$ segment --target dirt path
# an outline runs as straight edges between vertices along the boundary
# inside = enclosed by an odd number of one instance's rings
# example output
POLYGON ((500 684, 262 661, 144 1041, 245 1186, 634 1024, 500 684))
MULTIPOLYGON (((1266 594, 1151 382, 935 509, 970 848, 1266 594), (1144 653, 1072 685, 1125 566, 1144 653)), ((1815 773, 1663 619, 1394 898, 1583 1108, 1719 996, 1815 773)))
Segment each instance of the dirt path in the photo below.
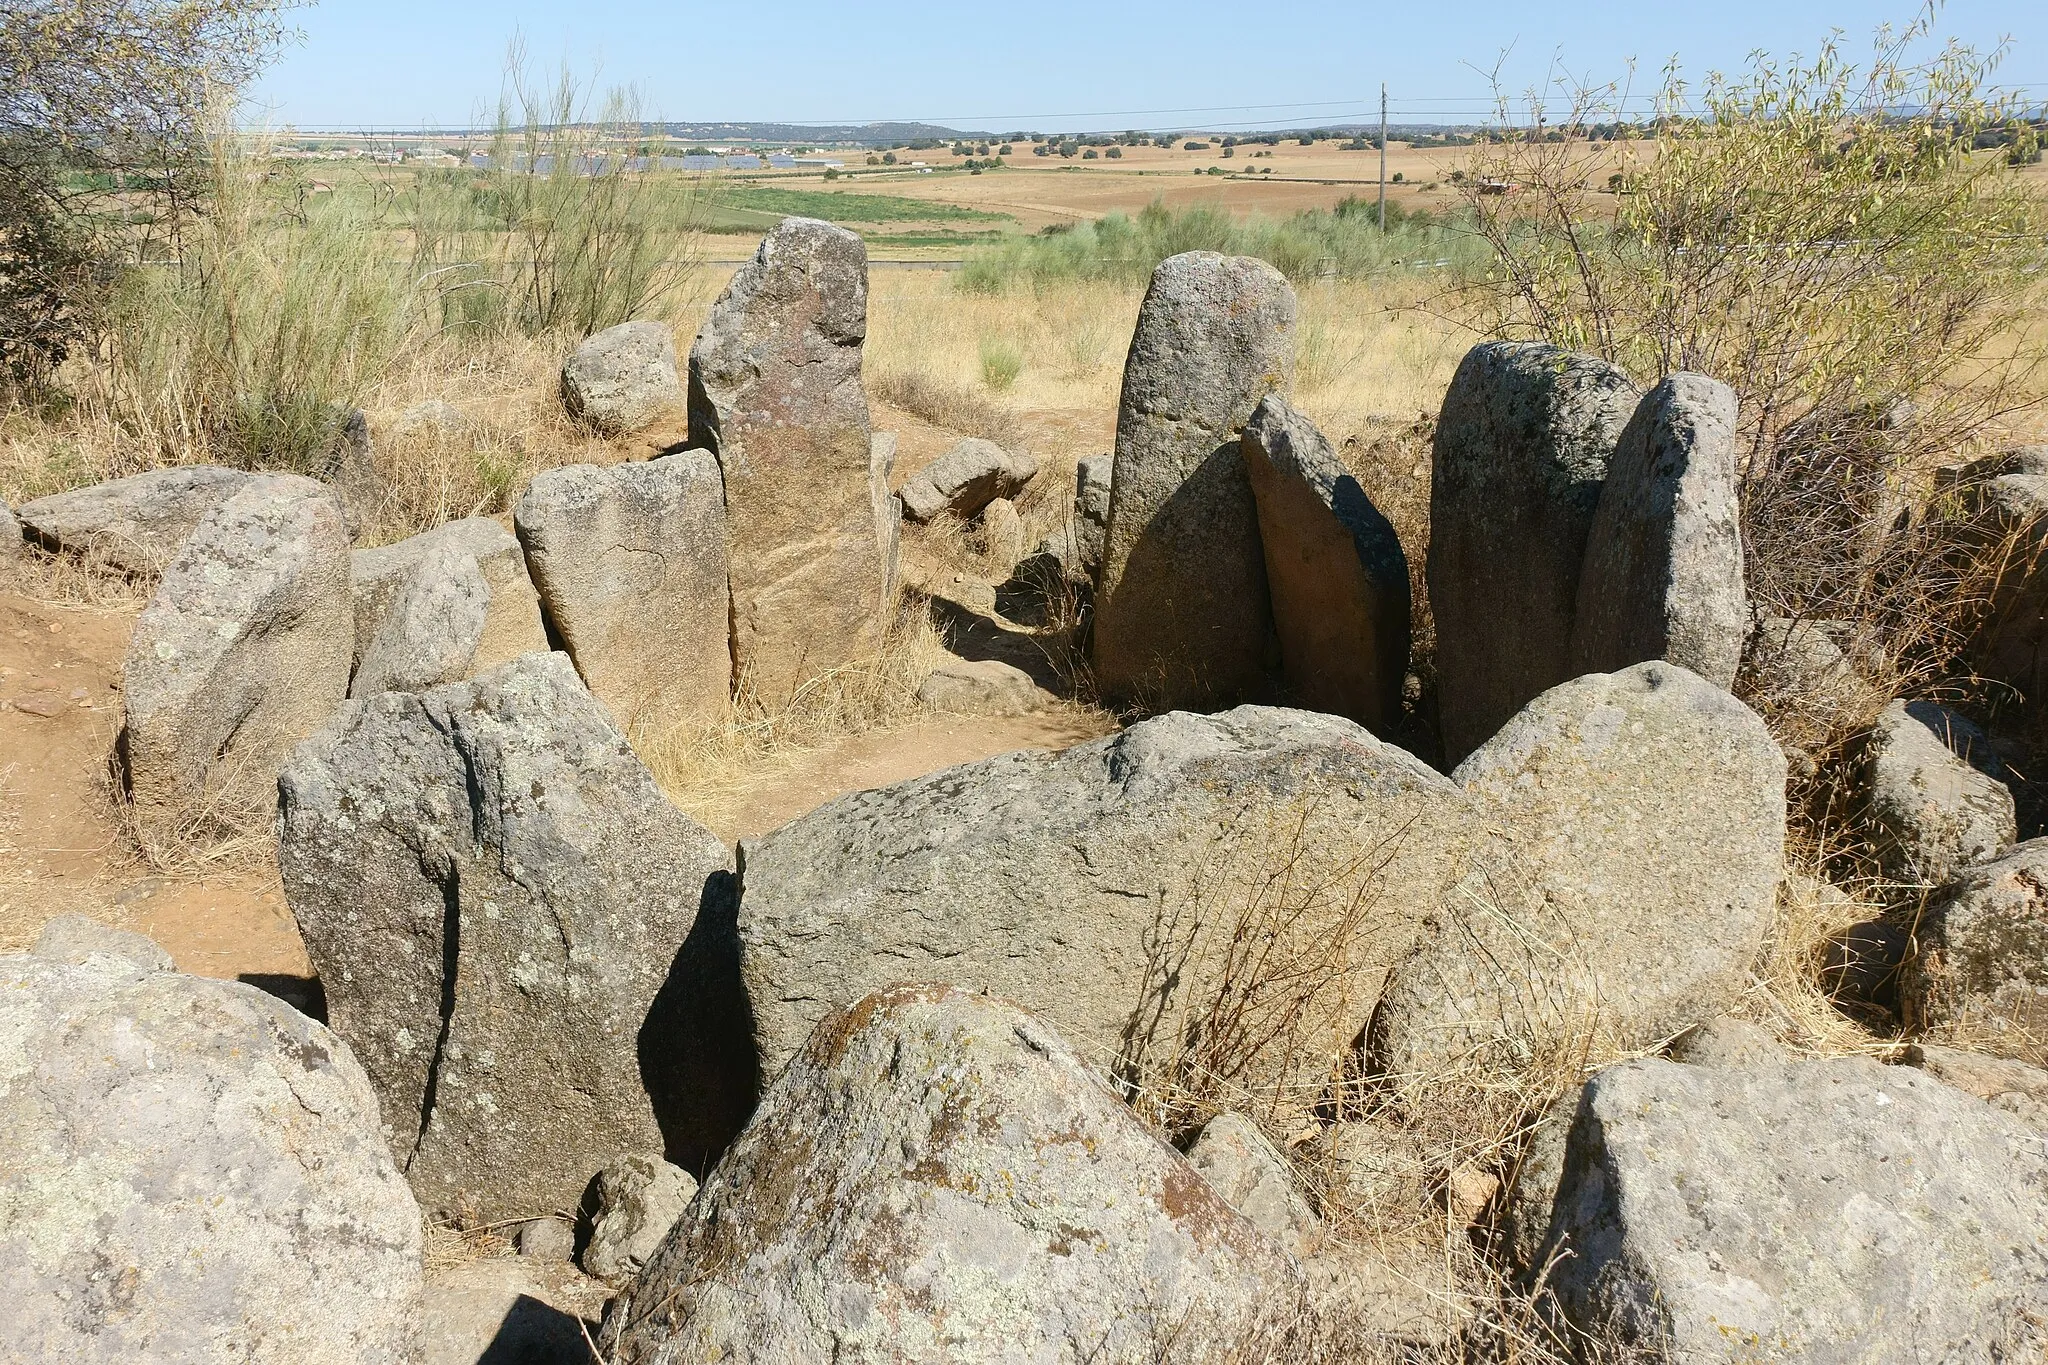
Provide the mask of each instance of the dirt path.
MULTIPOLYGON (((0 952, 26 948, 50 917, 75 912, 150 935, 170 952, 181 969, 198 975, 252 981, 301 1004, 310 998, 311 968, 284 901, 274 861, 228 869, 156 872, 135 855, 107 789, 107 761, 120 720, 119 671, 139 605, 88 606, 0 592, 0 952)), ((1101 733, 1100 719, 1058 713, 1019 717, 935 717, 890 732, 858 736, 782 764, 722 802, 709 823, 727 841, 758 835, 839 796, 1013 749, 1061 749, 1101 733)))

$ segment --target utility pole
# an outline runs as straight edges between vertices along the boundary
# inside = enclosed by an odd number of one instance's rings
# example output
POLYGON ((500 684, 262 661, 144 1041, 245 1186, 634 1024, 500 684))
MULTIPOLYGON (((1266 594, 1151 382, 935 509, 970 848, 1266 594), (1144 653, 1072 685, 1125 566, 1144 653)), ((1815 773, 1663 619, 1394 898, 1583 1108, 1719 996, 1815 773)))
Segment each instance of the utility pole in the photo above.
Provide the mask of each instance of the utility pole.
POLYGON ((1387 87, 1383 81, 1381 90, 1380 111, 1378 218, 1378 227, 1383 235, 1386 225, 1387 141, 1387 87))

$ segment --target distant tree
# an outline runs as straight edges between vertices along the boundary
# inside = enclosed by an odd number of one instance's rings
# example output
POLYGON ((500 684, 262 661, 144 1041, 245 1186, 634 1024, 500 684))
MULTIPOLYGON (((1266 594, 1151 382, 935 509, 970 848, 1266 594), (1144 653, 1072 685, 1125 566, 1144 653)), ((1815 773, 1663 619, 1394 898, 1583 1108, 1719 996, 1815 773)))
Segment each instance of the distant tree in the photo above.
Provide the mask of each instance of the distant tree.
POLYGON ((1313 146, 1317 139, 1312 135, 1301 135, 1297 140, 1299 145, 1304 146, 1313 146))
POLYGON ((832 181, 839 178, 839 172, 837 168, 827 166, 822 177, 826 181, 832 181))
POLYGON ((1087 160, 1098 159, 1098 151, 1093 148, 1089 148, 1082 152, 1082 159, 1087 160))
POLYGON ((1404 172, 1397 171, 1392 174, 1391 179, 1392 183, 1404 183, 1404 172))
POLYGON ((1226 143, 1222 148, 1220 154, 1224 158, 1231 158, 1235 156, 1235 150, 1234 145, 1226 143))
POLYGON ((1013 154, 1013 144, 1006 142, 1000 145, 997 154, 999 156, 1008 156, 1013 154))
POLYGON ((1123 155, 1122 147, 1112 146, 1105 151, 1104 156, 1110 159, 1121 159, 1123 155))
POLYGON ((898 159, 894 151, 888 151, 883 154, 881 158, 882 165, 893 165, 897 164, 898 159))

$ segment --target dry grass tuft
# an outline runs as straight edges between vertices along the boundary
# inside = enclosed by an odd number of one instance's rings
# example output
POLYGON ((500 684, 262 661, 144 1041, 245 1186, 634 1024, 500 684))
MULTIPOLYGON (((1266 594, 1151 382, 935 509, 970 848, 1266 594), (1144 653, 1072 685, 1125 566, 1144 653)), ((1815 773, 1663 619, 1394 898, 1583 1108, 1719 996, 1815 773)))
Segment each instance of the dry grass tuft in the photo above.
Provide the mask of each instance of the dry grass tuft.
POLYGON ((972 388, 946 380, 926 370, 881 370, 866 378, 871 395, 937 426, 1009 446, 1018 443, 1022 431, 1014 412, 986 398, 972 388))

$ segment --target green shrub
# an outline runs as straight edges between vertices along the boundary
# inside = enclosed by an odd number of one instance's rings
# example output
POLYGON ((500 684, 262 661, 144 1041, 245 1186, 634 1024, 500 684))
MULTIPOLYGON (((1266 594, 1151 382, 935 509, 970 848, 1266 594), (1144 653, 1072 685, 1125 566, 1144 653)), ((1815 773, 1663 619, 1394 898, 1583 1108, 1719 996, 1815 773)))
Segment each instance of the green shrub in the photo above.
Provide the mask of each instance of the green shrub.
POLYGON ((1012 386, 1025 368, 1025 360, 1022 348, 1012 339, 995 337, 982 337, 979 347, 980 364, 984 382, 990 389, 1000 392, 1012 386))

